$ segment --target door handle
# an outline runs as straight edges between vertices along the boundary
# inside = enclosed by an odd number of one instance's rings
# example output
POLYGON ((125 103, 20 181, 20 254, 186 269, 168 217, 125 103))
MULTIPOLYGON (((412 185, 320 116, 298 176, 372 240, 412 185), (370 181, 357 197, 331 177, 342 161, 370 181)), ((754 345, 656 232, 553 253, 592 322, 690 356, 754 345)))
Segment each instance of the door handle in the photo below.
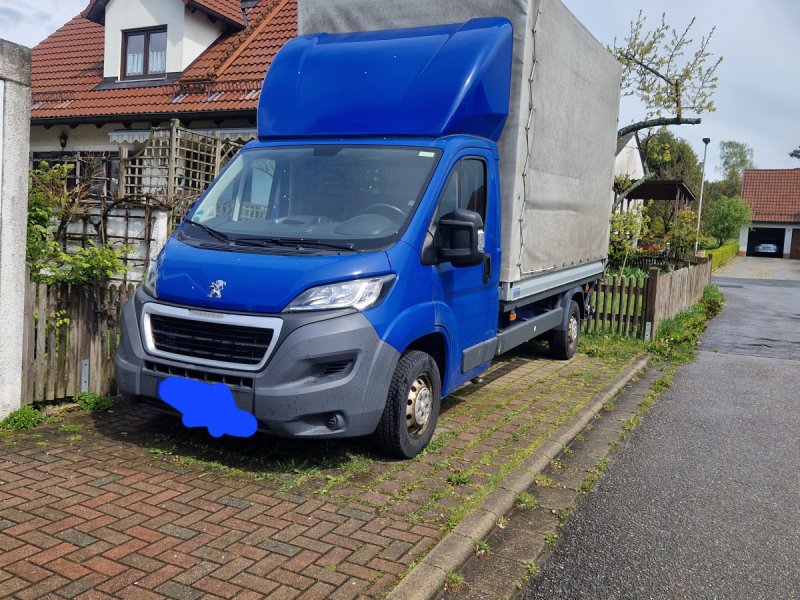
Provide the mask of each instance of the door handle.
POLYGON ((491 278, 492 268, 491 254, 484 254, 483 265, 483 283, 485 284, 489 282, 491 278))

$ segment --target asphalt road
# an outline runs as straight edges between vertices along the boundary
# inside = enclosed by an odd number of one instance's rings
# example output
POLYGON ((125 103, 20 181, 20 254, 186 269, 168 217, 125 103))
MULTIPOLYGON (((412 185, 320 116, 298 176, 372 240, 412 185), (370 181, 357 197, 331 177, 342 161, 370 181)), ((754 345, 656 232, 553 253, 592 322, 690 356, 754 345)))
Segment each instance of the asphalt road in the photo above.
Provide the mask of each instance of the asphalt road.
POLYGON ((665 392, 612 461, 611 468, 594 493, 584 497, 563 531, 557 548, 541 575, 531 580, 522 597, 529 599, 715 598, 748 599, 800 599, 800 282, 727 279, 715 281, 727 296, 725 309, 704 334, 698 360, 679 369, 671 389, 665 392))

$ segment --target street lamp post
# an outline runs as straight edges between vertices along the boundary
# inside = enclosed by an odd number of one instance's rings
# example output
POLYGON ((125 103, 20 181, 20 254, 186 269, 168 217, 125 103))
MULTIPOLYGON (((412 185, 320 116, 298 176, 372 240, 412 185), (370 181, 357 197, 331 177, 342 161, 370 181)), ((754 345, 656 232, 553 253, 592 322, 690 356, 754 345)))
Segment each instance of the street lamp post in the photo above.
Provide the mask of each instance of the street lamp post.
POLYGON ((704 146, 704 151, 701 181, 701 186, 696 230, 696 238, 694 252, 695 256, 697 256, 702 209, 704 188, 707 147, 711 140, 707 137, 702 139, 704 146))

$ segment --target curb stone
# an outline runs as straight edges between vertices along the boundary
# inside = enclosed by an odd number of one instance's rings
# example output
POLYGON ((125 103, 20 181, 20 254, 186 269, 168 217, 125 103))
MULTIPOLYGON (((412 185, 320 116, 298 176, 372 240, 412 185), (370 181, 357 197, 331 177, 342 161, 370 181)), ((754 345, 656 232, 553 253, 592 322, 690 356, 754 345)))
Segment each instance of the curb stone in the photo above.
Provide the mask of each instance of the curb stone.
POLYGON ((473 554, 475 542, 485 538, 493 529, 498 518, 510 512, 517 494, 526 490, 534 483, 534 479, 592 420, 602 409, 603 405, 615 397, 635 378, 644 371, 649 361, 649 356, 644 356, 635 361, 613 384, 577 413, 571 422, 565 425, 546 441, 484 498, 479 507, 475 508, 416 565, 387 596, 385 600, 433 600, 443 591, 447 573, 457 571, 473 554))

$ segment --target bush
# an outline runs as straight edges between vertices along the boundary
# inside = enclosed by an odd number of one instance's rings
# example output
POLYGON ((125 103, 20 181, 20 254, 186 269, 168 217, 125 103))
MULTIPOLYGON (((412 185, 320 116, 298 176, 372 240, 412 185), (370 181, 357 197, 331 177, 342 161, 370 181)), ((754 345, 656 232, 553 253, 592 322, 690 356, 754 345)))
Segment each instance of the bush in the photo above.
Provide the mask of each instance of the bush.
POLYGON ((29 405, 27 405, 13 412, 0 422, 0 429, 26 430, 34 428, 45 419, 43 413, 29 405))
POLYGON ((112 405, 112 401, 108 398, 95 393, 87 392, 81 392, 74 397, 74 401, 83 409, 89 411, 108 411, 112 405))
POLYGON ((704 250, 712 250, 718 248, 720 244, 714 237, 702 235, 698 237, 698 248, 704 250))
POLYGON ((726 264, 730 259, 738 254, 739 250, 739 244, 737 242, 724 245, 715 250, 712 250, 707 253, 712 261, 712 269, 714 270, 726 264))

